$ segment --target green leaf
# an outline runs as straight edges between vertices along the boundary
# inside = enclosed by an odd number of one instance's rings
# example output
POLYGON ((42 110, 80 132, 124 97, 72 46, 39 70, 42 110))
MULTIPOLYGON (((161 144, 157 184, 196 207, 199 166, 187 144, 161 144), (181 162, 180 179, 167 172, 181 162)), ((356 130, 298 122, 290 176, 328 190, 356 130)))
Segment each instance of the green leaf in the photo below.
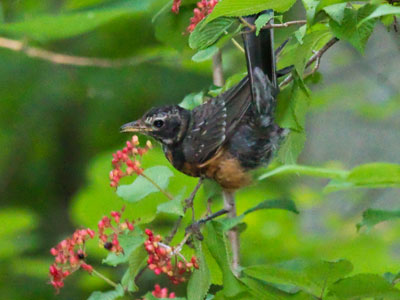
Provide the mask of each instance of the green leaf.
MULTIPOLYGON (((138 289, 135 283, 135 279, 141 270, 145 267, 147 263, 147 259, 148 255, 143 246, 142 245, 138 247, 137 247, 130 253, 128 261, 129 263, 129 267, 127 272, 129 277, 126 280, 128 287, 132 287, 130 291, 137 291, 138 289)), ((123 285, 126 282, 122 281, 123 285)))
POLYGON ((217 53, 219 49, 218 47, 214 45, 203 50, 198 51, 192 58, 193 61, 196 62, 202 62, 210 59, 217 53))
POLYGON ((283 291, 260 280, 248 277, 245 277, 240 279, 245 285, 249 287, 250 291, 256 299, 265 300, 314 300, 314 297, 305 293, 301 292, 293 294, 289 294, 283 291))
MULTIPOLYGON (((117 190, 117 195, 121 197, 125 200, 129 202, 136 202, 144 198, 148 195, 155 192, 159 192, 159 189, 152 184, 152 183, 142 176, 138 176, 132 184, 128 185, 121 185, 117 190)), ((155 182, 163 189, 167 189, 169 182, 169 178, 174 175, 169 168, 165 166, 157 166, 146 169, 144 172, 145 175, 149 177, 155 182)))
POLYGON ((179 106, 186 109, 191 110, 195 108, 197 106, 201 105, 203 102, 204 97, 204 93, 202 92, 198 92, 200 93, 192 93, 185 96, 181 103, 179 103, 179 106))
POLYGON ((278 151, 278 159, 281 163, 286 164, 295 164, 297 160, 298 157, 302 151, 305 143, 306 137, 305 133, 301 132, 291 131, 289 134, 282 143, 279 150, 278 151))
POLYGON ((346 178, 333 180, 325 187, 324 192, 330 192, 353 188, 379 188, 396 187, 400 187, 400 165, 396 164, 386 163, 370 163, 355 167, 348 175, 346 178))
POLYGON ((93 292, 88 299, 89 300, 112 300, 117 299, 123 296, 124 296, 124 290, 122 286, 122 285, 119 284, 115 289, 115 290, 105 292, 101 292, 97 291, 93 292))
POLYGON ((306 11, 307 23, 312 24, 314 23, 314 19, 317 11, 317 8, 320 2, 319 0, 302 0, 302 2, 306 11))
POLYGON ((323 9, 329 16, 332 19, 341 25, 344 18, 345 8, 346 10, 347 3, 338 3, 340 4, 336 4, 328 6, 323 9))
POLYGON ((369 15, 362 20, 361 21, 358 25, 359 26, 361 26, 363 23, 368 21, 369 20, 377 18, 388 15, 393 15, 400 14, 400 7, 396 7, 388 4, 385 4, 381 5, 369 15))
POLYGON ((202 249, 202 245, 199 240, 195 239, 194 244, 196 252, 196 256, 198 260, 199 269, 195 269, 189 280, 187 290, 187 295, 189 299, 194 300, 203 300, 207 294, 211 284, 211 280, 210 271, 206 263, 205 257, 202 249))
POLYGON ((400 184, 400 165, 396 164, 386 163, 368 163, 354 168, 348 176, 347 180, 352 183, 356 185, 369 185, 367 186, 383 185, 400 184))
POLYGON ((384 279, 391 284, 394 285, 397 283, 400 278, 400 273, 394 274, 390 272, 385 272, 387 273, 383 274, 384 279))
POLYGON ((368 229, 374 226, 379 223, 400 218, 400 212, 399 210, 395 211, 379 210, 371 209, 367 209, 369 210, 364 211, 362 220, 357 226, 358 231, 361 227, 366 226, 367 228, 368 229))
POLYGON ((263 14, 258 17, 254 23, 254 24, 256 27, 256 35, 258 36, 260 31, 274 16, 273 12, 272 11, 268 11, 268 12, 263 14))
POLYGON ((107 258, 103 259, 103 263, 113 266, 117 266, 119 264, 127 262, 132 252, 138 248, 143 248, 142 246, 145 240, 142 231, 136 227, 134 231, 130 231, 123 233, 125 234, 120 235, 118 239, 120 244, 124 251, 125 252, 120 254, 110 253, 108 254, 107 258))
POLYGON ((228 297, 232 297, 238 294, 243 291, 243 287, 238 279, 234 275, 231 270, 229 258, 228 256, 224 233, 223 230, 222 225, 214 221, 206 223, 206 230, 204 234, 204 239, 208 249, 222 271, 223 276, 223 280, 224 294, 228 297))
POLYGON ((249 209, 244 212, 245 215, 254 212, 258 210, 267 209, 278 209, 287 210, 297 214, 299 213, 295 204, 294 201, 286 199, 277 199, 275 200, 267 200, 260 203, 252 208, 249 209))
POLYGON ((340 280, 329 287, 329 296, 334 296, 338 299, 343 300, 352 300, 368 298, 376 298, 388 300, 400 300, 400 290, 396 289, 383 278, 377 275, 373 274, 359 274, 354 276, 340 280))
POLYGON ((209 23, 204 23, 205 20, 201 21, 196 27, 189 37, 189 46, 193 49, 197 49, 202 50, 207 48, 212 45, 219 40, 222 36, 226 34, 231 26, 237 22, 234 18, 220 18, 216 20, 209 23))
POLYGON ((375 6, 367 4, 358 9, 350 8, 345 8, 344 12, 344 16, 341 24, 337 23, 335 20, 331 19, 329 24, 331 29, 335 36, 339 38, 347 41, 351 43, 356 49, 362 53, 364 52, 365 46, 369 38, 372 33, 375 26, 376 20, 372 19, 362 22, 363 19, 367 17, 375 10, 375 6))
POLYGON ((45 15, 13 23, 6 23, 0 24, 0 32, 24 37, 28 37, 36 40, 43 41, 68 38, 82 34, 93 30, 100 26, 117 19, 146 11, 151 6, 151 2, 136 0, 125 4, 123 7, 118 7, 106 9, 101 9, 58 15, 45 15))
POLYGON ((351 263, 345 260, 340 260, 336 262, 318 261, 312 261, 294 260, 289 262, 267 265, 262 265, 249 267, 244 270, 246 275, 274 284, 288 284, 296 286, 306 292, 317 296, 324 295, 327 287, 331 284, 342 278, 351 272, 353 267, 351 263))
POLYGON ((157 207, 157 213, 164 213, 176 215, 180 216, 184 216, 183 206, 182 202, 183 194, 182 192, 181 194, 177 196, 172 200, 162 203, 157 207))
POLYGON ((297 1, 293 0, 282 0, 278 1, 272 0, 249 0, 245 1, 241 0, 223 0, 218 3, 215 7, 212 13, 206 18, 206 23, 210 22, 222 16, 228 16, 233 17, 250 15, 255 14, 268 9, 271 9, 277 12, 284 12, 288 10, 297 1))
POLYGON ((294 164, 295 165, 286 165, 280 166, 265 173, 257 179, 261 180, 277 175, 283 175, 290 174, 303 175, 319 177, 326 178, 332 178, 345 179, 349 172, 344 170, 331 169, 327 168, 314 167, 294 164))

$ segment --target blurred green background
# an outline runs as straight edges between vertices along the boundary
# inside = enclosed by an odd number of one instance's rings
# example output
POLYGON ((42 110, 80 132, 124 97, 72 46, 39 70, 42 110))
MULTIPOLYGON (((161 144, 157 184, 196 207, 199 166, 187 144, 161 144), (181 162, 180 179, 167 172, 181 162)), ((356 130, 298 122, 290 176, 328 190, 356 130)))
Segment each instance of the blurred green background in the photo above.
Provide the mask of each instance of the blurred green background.
MULTIPOLYGON (((165 5, 165 1, 152 0, 130 14, 122 14, 86 32, 69 37, 68 27, 55 27, 50 21, 45 29, 30 25, 31 34, 22 34, 17 30, 5 30, 0 23, 0 36, 14 38, 45 49, 65 54, 114 59, 135 57, 136 64, 115 68, 81 67, 58 65, 0 47, 0 246, 0 293, 2 299, 85 299, 93 290, 106 288, 101 281, 79 272, 66 281, 66 286, 57 297, 48 282, 48 267, 51 263, 50 248, 79 226, 95 226, 102 215, 122 207, 123 203, 107 184, 112 152, 122 147, 129 136, 119 134, 119 126, 138 117, 152 106, 169 103, 179 103, 189 92, 197 92, 211 86, 211 62, 195 63, 190 59, 195 53, 186 46, 187 35, 182 34, 189 22, 191 7, 183 7, 181 15, 176 19, 167 11, 152 24, 151 18, 165 5), (64 37, 51 36, 51 32, 66 32, 64 37), (50 36, 34 35, 47 30, 50 36)), ((326 180, 293 176, 274 177, 242 190, 238 194, 238 211, 242 212, 263 200, 284 196, 294 199, 301 213, 296 215, 283 211, 261 211, 245 217, 248 227, 242 234, 242 263, 246 265, 302 257, 311 257, 333 260, 347 257, 354 265, 354 272, 400 272, 400 222, 383 223, 369 231, 357 232, 355 224, 360 221, 365 208, 400 209, 399 189, 368 189, 322 194, 326 180)), ((400 162, 400 35, 379 25, 368 43, 364 57, 346 43, 338 43, 322 58, 321 81, 312 87, 313 93, 311 110, 307 118, 307 142, 300 159, 301 164, 317 166, 331 166, 348 169, 359 164, 374 161, 400 162)), ((0 2, 0 22, 8 23, 34 19, 42 15, 54 15, 110 5, 138 5, 138 1, 65 0, 19 1, 10 0, 0 2)), ((163 214, 155 216, 156 204, 166 200, 156 193, 140 204, 128 204, 127 215, 143 222, 156 218, 151 226, 163 233, 170 228, 174 218, 163 214)), ((245 70, 244 57, 229 43, 222 51, 226 76, 245 70)), ((117 280, 124 270, 101 267, 100 262, 105 253, 93 242, 90 262, 117 280)), ((188 194, 196 181, 176 172, 169 190, 178 195, 184 182, 189 186, 184 193, 188 194)), ((168 164, 158 148, 144 158, 145 166, 168 164)), ((303 7, 299 3, 288 14, 294 19, 304 17, 303 7)), ((155 278, 149 273, 144 276, 141 285, 152 286, 155 278)), ((205 208, 203 190, 197 199, 199 208, 205 208)), ((282 41, 288 32, 276 30, 277 40, 282 41)), ((220 200, 215 199, 215 209, 221 206, 220 200)))

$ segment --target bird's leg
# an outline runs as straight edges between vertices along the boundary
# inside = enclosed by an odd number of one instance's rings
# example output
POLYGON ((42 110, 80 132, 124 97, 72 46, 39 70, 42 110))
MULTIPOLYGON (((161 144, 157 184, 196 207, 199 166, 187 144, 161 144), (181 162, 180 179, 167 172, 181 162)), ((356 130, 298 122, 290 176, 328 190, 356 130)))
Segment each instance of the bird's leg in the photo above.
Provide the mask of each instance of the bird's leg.
MULTIPOLYGON (((240 248, 239 233, 237 229, 233 227, 228 233, 228 238, 230 242, 232 251, 232 269, 234 274, 238 276, 238 270, 240 259, 240 248)), ((227 212, 229 218, 234 218, 237 216, 235 203, 234 192, 225 190, 223 192, 224 208, 227 212)))

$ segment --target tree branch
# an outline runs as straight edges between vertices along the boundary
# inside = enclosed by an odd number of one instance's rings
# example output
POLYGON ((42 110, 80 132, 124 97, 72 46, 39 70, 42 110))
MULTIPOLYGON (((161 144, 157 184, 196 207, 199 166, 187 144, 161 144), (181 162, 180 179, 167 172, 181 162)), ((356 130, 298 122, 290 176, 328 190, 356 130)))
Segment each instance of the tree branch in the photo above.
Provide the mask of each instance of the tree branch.
MULTIPOLYGON (((236 227, 228 231, 228 238, 230 242, 232 251, 232 260, 231 264, 233 273, 237 276, 239 272, 238 270, 240 261, 240 246, 239 233, 236 227)), ((224 190, 223 193, 224 204, 224 208, 227 212, 227 218, 234 218, 237 216, 234 192, 224 190)))
POLYGON ((295 21, 290 21, 283 23, 278 23, 268 24, 263 27, 263 29, 278 28, 284 28, 295 25, 303 25, 307 23, 307 21, 305 20, 293 20, 295 21))
MULTIPOLYGON (((305 67, 306 68, 310 67, 315 61, 317 63, 316 64, 312 71, 306 74, 305 77, 306 77, 315 73, 318 69, 320 65, 320 61, 323 54, 331 47, 336 43, 340 40, 339 39, 335 37, 330 40, 319 50, 315 52, 313 56, 311 56, 305 67)), ((280 88, 286 85, 292 81, 293 79, 293 75, 291 74, 282 81, 279 86, 280 88)))
MULTIPOLYGON (((263 29, 278 28, 286 28, 290 26, 297 25, 303 25, 307 23, 307 21, 305 20, 293 20, 295 21, 290 21, 283 23, 270 23, 261 28, 263 29)), ((254 31, 256 30, 256 26, 247 22, 244 18, 240 17, 239 16, 240 21, 247 27, 250 28, 250 31, 254 31)))
MULTIPOLYGON (((189 197, 185 201, 185 205, 183 209, 184 215, 190 207, 193 207, 193 201, 204 179, 200 178, 197 184, 192 192, 189 197)), ((181 224, 183 217, 184 216, 179 216, 179 217, 169 235, 166 238, 164 243, 169 244, 172 240, 176 234, 181 224)), ((192 217, 193 219, 194 217, 194 211, 192 217)))
POLYGON ((221 87, 223 86, 225 82, 224 81, 222 63, 222 53, 220 49, 219 49, 217 53, 213 56, 213 81, 214 85, 221 87))
POLYGON ((138 65, 143 63, 157 60, 161 58, 160 56, 145 57, 140 57, 140 56, 122 59, 114 59, 98 58, 66 55, 46 50, 41 48, 28 46, 23 42, 2 37, 0 37, 0 48, 3 48, 18 52, 21 52, 30 57, 37 58, 56 64, 68 65, 84 67, 117 68, 138 65))

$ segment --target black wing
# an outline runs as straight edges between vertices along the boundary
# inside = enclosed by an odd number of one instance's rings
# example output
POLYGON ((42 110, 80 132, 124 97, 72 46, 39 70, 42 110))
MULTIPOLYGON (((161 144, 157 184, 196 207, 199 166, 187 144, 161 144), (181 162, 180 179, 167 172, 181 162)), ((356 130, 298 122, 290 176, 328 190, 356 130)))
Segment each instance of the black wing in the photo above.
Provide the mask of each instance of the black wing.
MULTIPOLYGON (((258 89, 265 89, 265 84, 258 84, 266 81, 258 79, 264 76, 272 87, 276 87, 276 81, 275 60, 273 38, 273 29, 261 31, 258 36, 253 32, 243 33, 243 39, 248 71, 249 75, 244 78, 237 85, 218 97, 210 100, 202 105, 195 108, 192 113, 191 124, 188 129, 188 133, 183 142, 184 155, 186 160, 191 163, 204 163, 231 137, 240 121, 253 102, 252 106, 260 108, 260 97, 264 97, 264 93, 258 89), (261 70, 261 76, 256 70, 261 70)), ((244 17, 252 25, 259 15, 244 17)), ((257 116, 263 112, 258 111, 257 116)))
POLYGON ((184 153, 186 161, 193 163, 203 163, 209 159, 224 143, 232 134, 237 125, 249 107, 251 100, 251 92, 248 78, 246 75, 237 85, 215 98, 211 99, 205 103, 195 108, 192 112, 191 124, 188 129, 188 133, 183 142, 184 153))

